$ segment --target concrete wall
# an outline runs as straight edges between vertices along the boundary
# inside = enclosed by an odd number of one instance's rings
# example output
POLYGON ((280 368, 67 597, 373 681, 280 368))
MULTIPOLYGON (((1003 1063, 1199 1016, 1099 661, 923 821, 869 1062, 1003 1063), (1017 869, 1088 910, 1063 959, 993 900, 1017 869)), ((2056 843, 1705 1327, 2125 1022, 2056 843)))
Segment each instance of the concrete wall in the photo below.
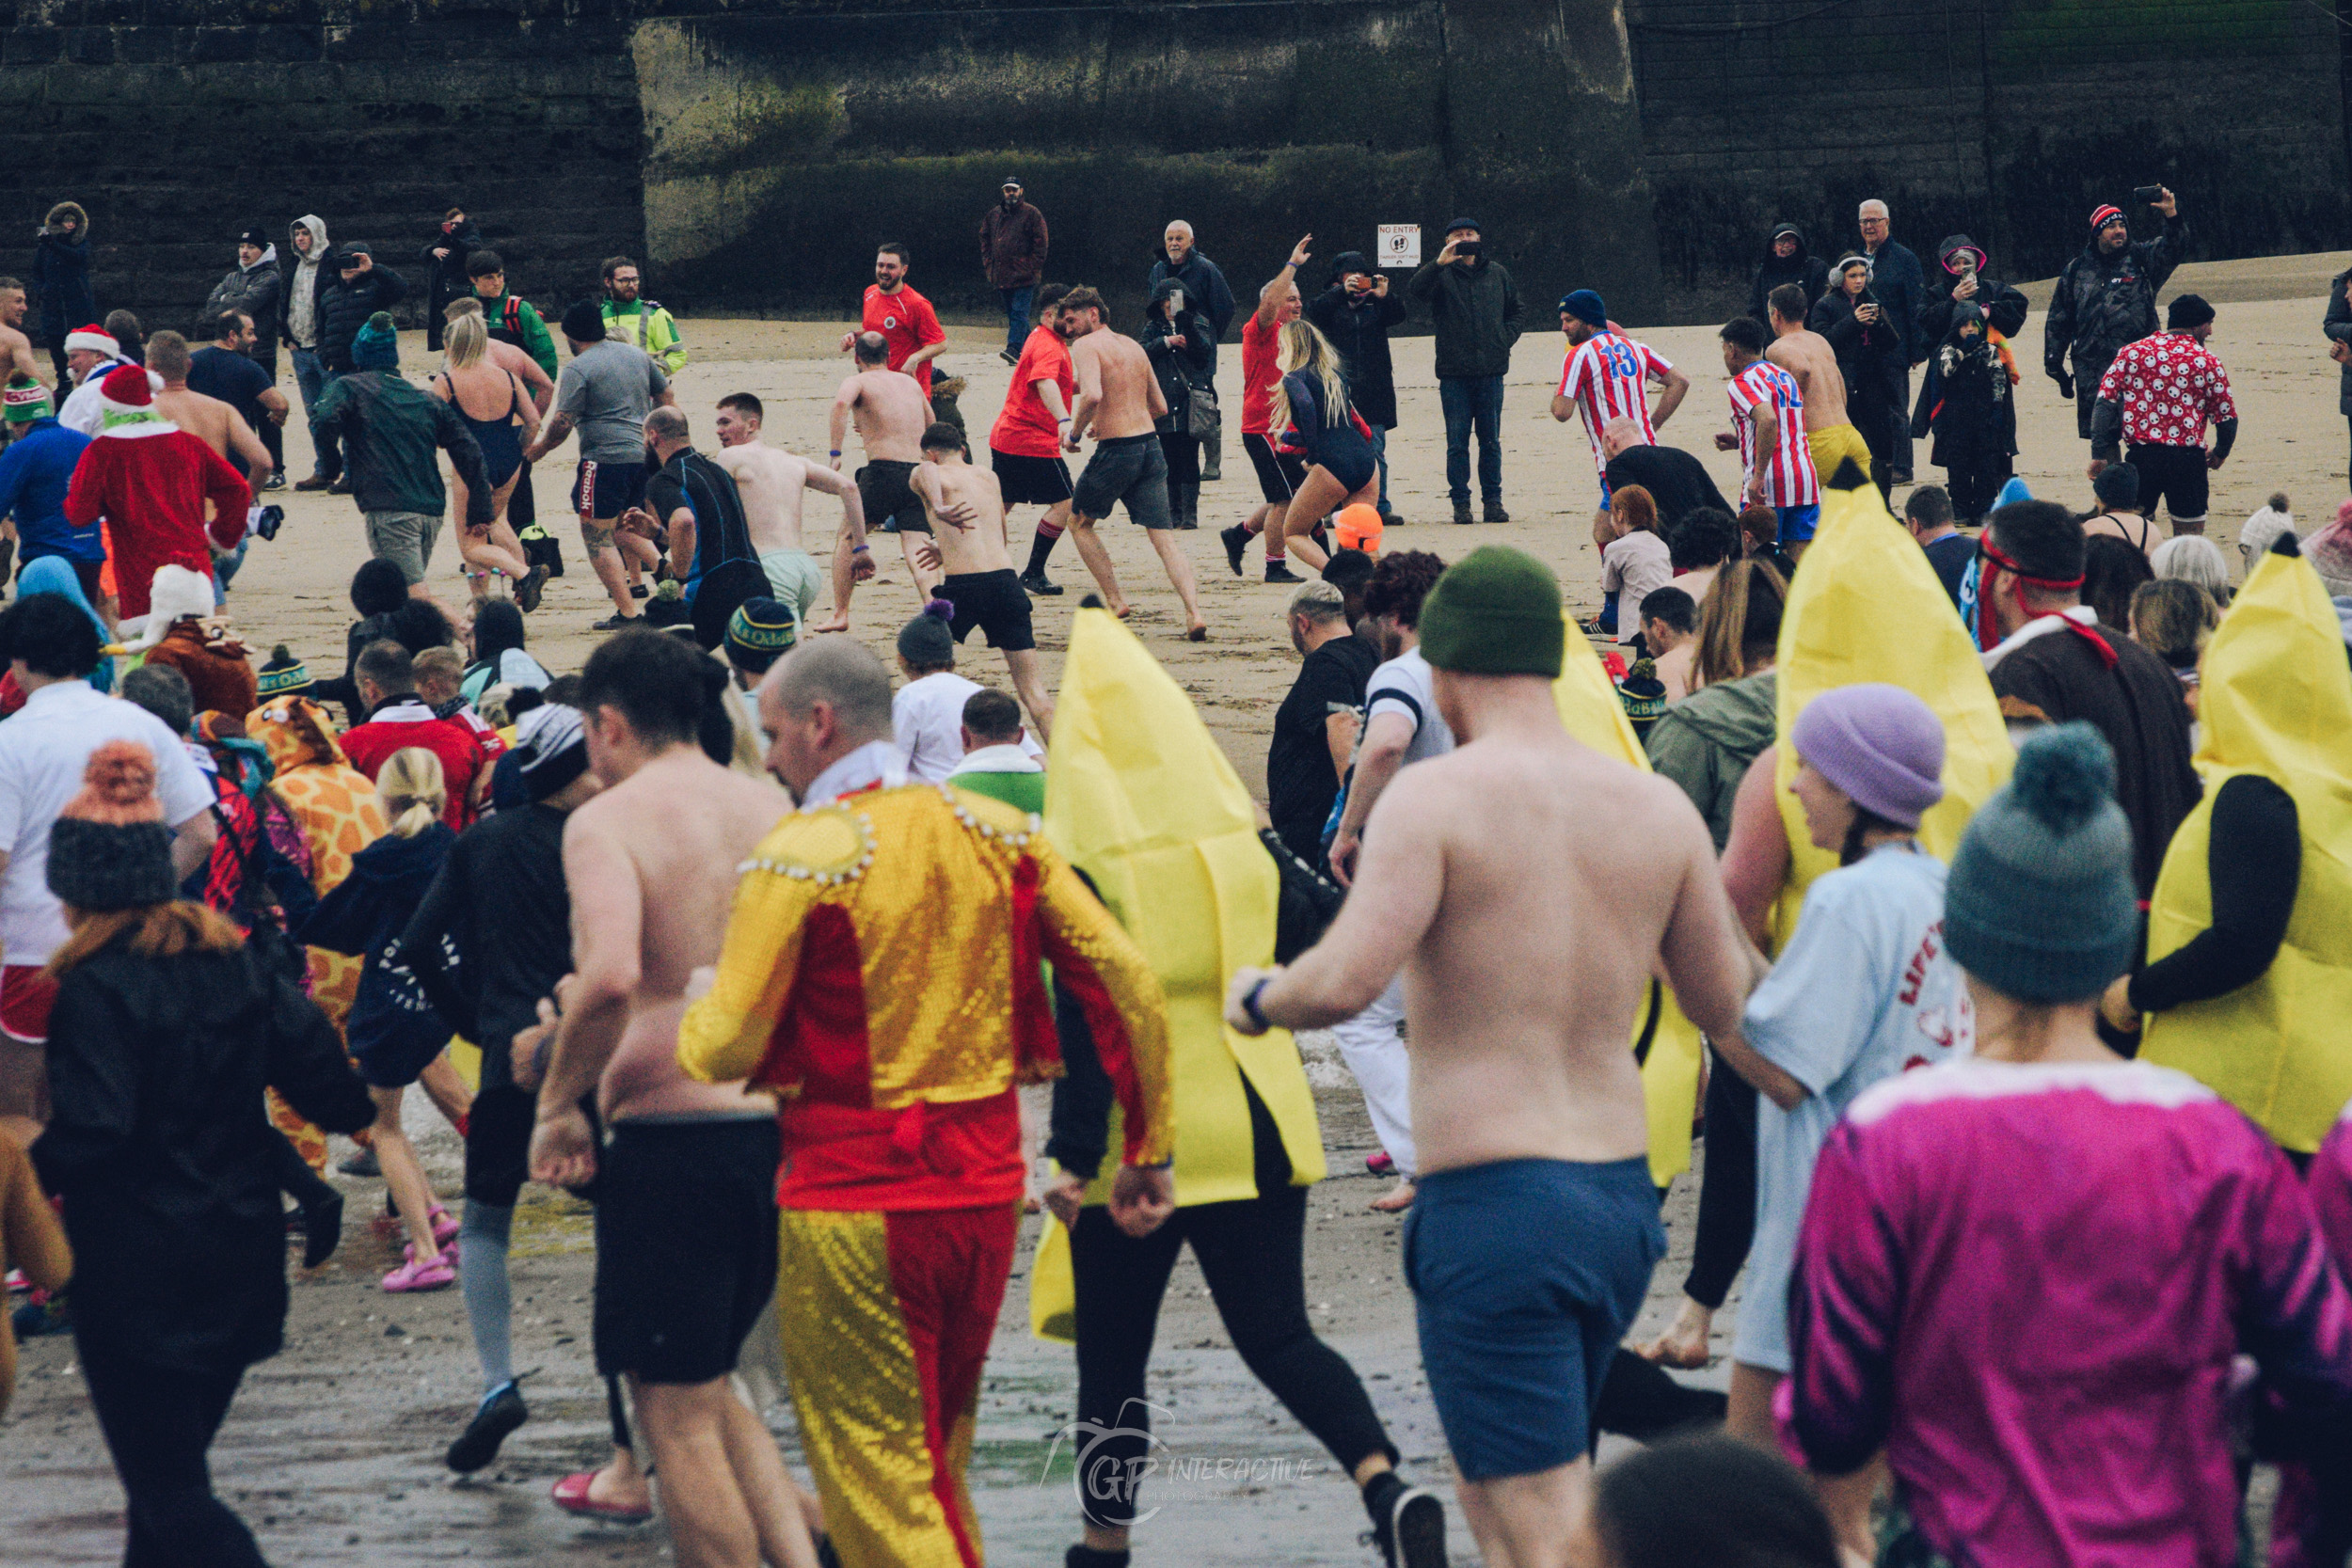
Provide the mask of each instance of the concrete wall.
POLYGON ((1870 195, 1891 202, 1897 235, 1927 258, 1941 236, 1963 230, 1988 246, 1999 277, 2048 277, 2084 244, 2090 211, 2110 200, 2133 213, 2136 232, 2153 233, 2147 212, 2128 199, 2133 186, 2163 182, 2177 191, 2204 259, 2339 247, 2352 241, 2352 207, 2347 202, 2341 30, 2329 10, 2301 0, 1867 0, 1806 7, 1745 0, 1627 0, 1644 139, 1671 306, 1682 320, 1721 313, 1741 299, 1773 222, 1795 221, 1831 256, 1856 243, 1854 209, 1870 195))

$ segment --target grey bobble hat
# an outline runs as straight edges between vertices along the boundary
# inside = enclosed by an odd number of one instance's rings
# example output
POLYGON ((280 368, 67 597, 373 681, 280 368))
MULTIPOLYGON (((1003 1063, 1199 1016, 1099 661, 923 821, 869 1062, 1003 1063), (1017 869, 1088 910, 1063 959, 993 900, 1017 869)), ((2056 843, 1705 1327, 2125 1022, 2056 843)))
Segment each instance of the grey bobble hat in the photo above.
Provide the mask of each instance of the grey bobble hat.
POLYGON ((1975 814, 1951 861, 1947 882, 1946 942, 1952 958, 1978 980, 2009 996, 2037 1004, 2078 1003, 2095 998, 2131 965, 2142 941, 2130 825, 2114 799, 2115 761, 2106 742, 2092 726, 2077 721, 2038 730, 2021 744, 2011 780, 1975 814))
POLYGON ((928 601, 923 611, 904 626, 897 638, 897 652, 912 666, 919 670, 947 668, 954 664, 956 641, 950 626, 957 608, 951 601, 934 599, 928 601))

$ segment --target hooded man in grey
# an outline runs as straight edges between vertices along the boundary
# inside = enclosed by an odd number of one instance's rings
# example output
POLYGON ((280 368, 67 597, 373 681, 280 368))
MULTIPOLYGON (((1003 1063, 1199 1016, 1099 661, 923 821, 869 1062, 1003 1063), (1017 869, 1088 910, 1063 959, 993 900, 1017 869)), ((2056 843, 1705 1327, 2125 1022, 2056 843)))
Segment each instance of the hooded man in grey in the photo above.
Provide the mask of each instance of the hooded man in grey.
MULTIPOLYGON (((321 304, 326 292, 338 278, 328 262, 331 247, 325 221, 315 214, 303 214, 290 228, 290 250, 278 262, 280 277, 277 327, 290 353, 307 423, 327 378, 320 343, 324 323, 321 304)), ((323 478, 324 466, 314 466, 312 479, 323 478)))

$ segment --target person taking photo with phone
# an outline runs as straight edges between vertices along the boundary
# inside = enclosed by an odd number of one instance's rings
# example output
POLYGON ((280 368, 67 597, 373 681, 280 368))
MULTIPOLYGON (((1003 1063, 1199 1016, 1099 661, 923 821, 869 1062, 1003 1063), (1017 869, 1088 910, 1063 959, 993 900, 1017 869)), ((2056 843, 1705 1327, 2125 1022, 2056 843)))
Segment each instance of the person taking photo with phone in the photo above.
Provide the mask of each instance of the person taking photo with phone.
POLYGON ((2080 438, 2091 440, 2099 381, 2125 345, 2159 331, 2155 297, 2185 256, 2189 235, 2173 193, 2161 184, 2137 187, 2133 198, 2153 207, 2165 219, 2161 233, 2154 240, 2133 242, 2125 212, 2111 204, 2102 204, 2090 215, 2090 239, 2060 275, 2045 320, 2044 369, 2063 396, 2076 401, 2080 438))

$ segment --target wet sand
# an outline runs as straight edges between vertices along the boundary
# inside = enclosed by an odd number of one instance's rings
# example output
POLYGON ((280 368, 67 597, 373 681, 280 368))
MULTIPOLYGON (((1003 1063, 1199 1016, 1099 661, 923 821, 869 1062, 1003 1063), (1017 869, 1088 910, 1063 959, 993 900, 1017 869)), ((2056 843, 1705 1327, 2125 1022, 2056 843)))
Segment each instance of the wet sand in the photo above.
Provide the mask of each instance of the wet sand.
MULTIPOLYGON (((345 1248, 325 1271, 296 1280, 286 1353, 251 1373, 213 1452, 215 1481, 276 1562, 398 1564, 464 1560, 653 1563, 668 1559, 660 1524, 632 1530, 567 1519, 545 1500, 553 1480, 603 1459, 603 1400, 588 1354, 589 1229, 579 1206, 532 1189, 516 1222, 515 1354, 534 1416, 490 1471, 455 1482, 439 1462, 479 1392, 459 1292, 388 1297, 373 1283, 398 1248, 371 1231, 382 1183, 338 1179, 349 1196, 345 1248)), ((1136 1536, 1138 1564, 1364 1564, 1362 1512, 1334 1465, 1240 1366, 1187 1259, 1163 1308, 1152 1386, 1169 1477, 1147 1483, 1145 1506, 1162 1510, 1136 1536)), ((2344 494, 2345 427, 2320 329, 2327 280, 2352 260, 2337 255, 2184 266, 2167 293, 2201 292, 2220 308, 2212 346, 2229 366, 2243 424, 2235 455, 2214 479, 2211 533, 2233 562, 2238 524, 2279 489, 2314 527, 2344 494)), ((1598 484, 1581 426, 1556 426, 1546 407, 1560 367, 1559 339, 1544 329, 1520 341, 1504 410, 1506 526, 1445 524, 1442 430, 1426 337, 1395 343, 1402 425, 1391 437, 1391 502, 1408 522, 1386 543, 1454 557, 1481 543, 1511 543, 1549 562, 1579 610, 1597 608, 1598 562, 1588 536, 1598 484)), ((1334 1176, 1312 1197, 1306 1263, 1313 1321, 1357 1367, 1414 1475, 1447 1475, 1397 1263, 1397 1221, 1363 1209, 1388 1184, 1363 1173, 1374 1144, 1359 1099, 1326 1039, 1306 1042, 1334 1176)), ((1235 438, 1220 483, 1203 487, 1200 531, 1186 536, 1213 639, 1184 643, 1181 611, 1149 546, 1123 519, 1104 526, 1141 636, 1187 690, 1250 789, 1263 799, 1266 730, 1296 667, 1281 625, 1282 590, 1228 571, 1215 531, 1257 505, 1254 482, 1235 438)), ((0 1432, 0 1557, 12 1565, 116 1561, 120 1554, 120 1495, 81 1391, 70 1338, 25 1344, 18 1397, 0 1432)), ((1048 1462, 1075 1389, 1071 1352, 1030 1338, 1025 1307, 1032 1220, 990 1361, 972 1478, 984 1539, 997 1562, 1053 1562, 1075 1534, 1067 1440, 1048 1462)), ((321 677, 341 673, 350 573, 365 554, 359 517, 347 498, 284 493, 285 531, 251 552, 230 604, 256 648, 287 641, 321 677)), ((705 441, 717 397, 748 389, 766 401, 768 439, 812 456, 827 451, 825 414, 845 369, 835 324, 688 320, 679 399, 705 441)), ((576 670, 596 640, 588 624, 609 612, 562 511, 573 456, 567 449, 538 466, 540 503, 572 566, 531 621, 532 650, 553 671, 576 670)), ((2085 505, 2087 447, 2039 366, 2042 288, 2019 345, 2023 475, 2037 494, 2085 505)), ((1692 376, 1691 398, 1661 437, 1699 454, 1728 492, 1737 466, 1708 437, 1729 427, 1714 330, 1685 326, 1637 332, 1692 376)), ((946 368, 972 381, 961 401, 977 447, 984 445, 1009 372, 994 355, 1002 331, 953 326, 946 368)), ((903 564, 882 540, 882 580, 858 594, 852 630, 887 658, 898 626, 917 609, 903 564)), ((1684 1178, 1667 1204, 1670 1244, 1638 1335, 1671 1314, 1689 1253, 1693 1187, 1684 1178)), ((1040 644, 1057 676, 1072 612, 1091 583, 1067 544, 1050 568, 1069 592, 1036 603, 1040 644)), ((457 1142, 418 1096, 412 1117, 444 1196, 458 1190, 457 1142)), ((960 666, 970 677, 1010 689, 999 661, 974 639, 960 666)), ((463 597, 446 532, 432 579, 449 603, 463 597)), ((811 498, 810 539, 830 539, 834 503, 811 498)), ((404 334, 405 368, 415 377, 431 368, 420 334, 404 334)), ((802 1468, 787 1408, 769 1412, 796 1469, 802 1468)), ((1016 560, 1025 552, 1037 509, 1022 508, 1012 522, 1016 560)), ((290 470, 308 472, 308 436, 288 431, 290 470)), ((1237 379, 1238 346, 1225 345, 1223 381, 1237 379)), ((1454 1560, 1475 1560, 1456 1514, 1454 1560)), ((1723 1361, 1690 1381, 1723 1386, 1723 1361)), ((1940 483, 1921 443, 1918 478, 1940 483)))

